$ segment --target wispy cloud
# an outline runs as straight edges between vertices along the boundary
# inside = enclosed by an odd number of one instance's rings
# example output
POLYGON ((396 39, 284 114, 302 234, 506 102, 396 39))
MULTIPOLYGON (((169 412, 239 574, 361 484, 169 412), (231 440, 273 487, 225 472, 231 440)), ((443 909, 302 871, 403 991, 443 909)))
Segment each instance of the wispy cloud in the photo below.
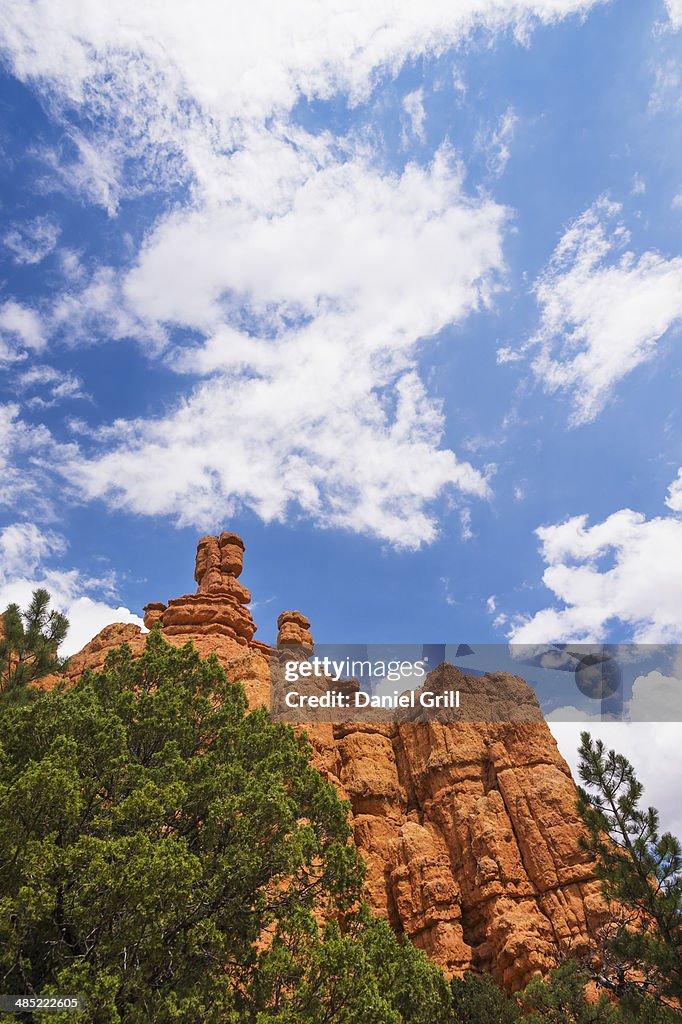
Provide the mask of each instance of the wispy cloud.
POLYGON ((39 263, 54 250, 58 240, 60 232, 58 225, 45 216, 39 216, 20 224, 15 224, 7 231, 2 240, 5 246, 12 252, 16 263, 30 265, 39 263))
MULTIPOLYGON (((603 408, 619 381, 655 354, 657 341, 682 319, 682 257, 666 258, 653 250, 637 254, 629 248, 629 234, 619 218, 621 206, 602 198, 585 212, 566 231, 535 287, 541 317, 539 330, 524 350, 527 354, 539 349, 532 359, 533 372, 549 392, 570 391, 573 397, 570 421, 575 425, 593 420, 603 408)), ((502 349, 497 356, 502 363, 521 354, 502 349)))
POLYGON ((425 140, 425 131, 424 127, 426 116, 424 105, 424 92, 422 87, 407 94, 403 101, 403 109, 407 118, 407 127, 403 134, 403 141, 406 145, 411 136, 422 142, 425 140))
POLYGON ((485 154, 487 166, 490 173, 498 177, 503 174, 511 155, 511 148, 518 120, 517 116, 512 107, 508 107, 506 111, 486 130, 481 131, 477 138, 477 148, 485 154))

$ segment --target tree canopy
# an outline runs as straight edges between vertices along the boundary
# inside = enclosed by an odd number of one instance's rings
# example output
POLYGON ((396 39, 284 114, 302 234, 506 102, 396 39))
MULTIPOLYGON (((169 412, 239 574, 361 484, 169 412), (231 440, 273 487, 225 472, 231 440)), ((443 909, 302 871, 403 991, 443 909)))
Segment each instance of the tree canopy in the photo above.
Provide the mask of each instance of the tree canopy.
POLYGON ((248 712, 242 687, 228 683, 216 659, 201 660, 191 644, 177 650, 154 631, 139 659, 125 646, 111 653, 102 673, 87 672, 72 688, 63 687, 30 704, 6 708, 0 717, 0 970, 6 990, 28 993, 86 993, 89 1019, 95 1022, 176 1022, 283 1021, 441 1024, 448 1019, 449 999, 443 975, 424 956, 357 905, 364 871, 350 836, 346 807, 310 763, 310 747, 290 726, 272 725, 265 709, 248 712), (330 922, 321 934, 318 921, 322 916, 330 922))

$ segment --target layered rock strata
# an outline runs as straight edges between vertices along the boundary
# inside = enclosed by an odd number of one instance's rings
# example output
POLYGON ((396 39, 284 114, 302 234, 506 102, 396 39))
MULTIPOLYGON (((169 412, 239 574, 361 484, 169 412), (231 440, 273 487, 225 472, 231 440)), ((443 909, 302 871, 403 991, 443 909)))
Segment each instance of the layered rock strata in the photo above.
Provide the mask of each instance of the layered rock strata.
MULTIPOLYGON (((511 991, 525 984, 534 971, 550 966, 557 949, 579 950, 604 912, 592 864, 578 847, 579 823, 574 810, 575 784, 544 720, 488 723, 427 721, 332 723, 316 722, 307 727, 317 768, 351 804, 355 841, 367 865, 365 893, 370 905, 448 971, 487 970, 511 991)), ((145 606, 145 625, 159 624, 168 640, 177 645, 192 640, 202 655, 216 653, 231 679, 243 682, 251 707, 269 703, 270 664, 279 652, 254 639, 256 628, 249 610, 250 593, 237 579, 242 570, 244 543, 235 534, 225 533, 199 541, 195 574, 197 593, 145 606)), ((125 641, 136 654, 144 648, 145 636, 136 626, 119 624, 107 627, 70 662, 68 673, 74 679, 87 667, 100 668, 109 649, 125 641)), ((301 612, 284 611, 278 619, 280 659, 289 646, 312 647, 311 623, 301 612)), ((506 678, 518 704, 537 707, 533 693, 521 679, 506 678)))
POLYGON ((310 630, 310 620, 299 611, 283 611, 277 619, 278 634, 277 643, 278 647, 291 646, 306 648, 313 646, 313 639, 310 630))

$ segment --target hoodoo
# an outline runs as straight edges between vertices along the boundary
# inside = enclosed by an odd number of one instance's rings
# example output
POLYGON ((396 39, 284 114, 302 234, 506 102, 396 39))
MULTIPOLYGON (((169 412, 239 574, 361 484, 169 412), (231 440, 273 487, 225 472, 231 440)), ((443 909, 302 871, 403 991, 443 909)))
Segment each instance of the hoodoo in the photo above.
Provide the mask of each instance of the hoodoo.
MULTIPOLYGON (((575 784, 545 722, 519 723, 459 723, 439 722, 314 724, 308 729, 316 767, 351 803, 355 840, 367 864, 366 895, 371 906, 451 973, 471 968, 487 970, 510 990, 523 986, 535 970, 549 967, 557 948, 579 950, 604 912, 592 863, 577 845, 581 826, 574 810, 575 784)), ((145 606, 145 626, 159 624, 168 641, 179 646, 192 639, 202 656, 215 652, 231 679, 243 682, 251 707, 269 703, 269 646, 254 639, 256 628, 248 606, 252 596, 240 581, 245 543, 234 533, 201 538, 195 564, 196 593, 145 606)), ((135 654, 143 650, 145 635, 137 626, 118 624, 107 627, 69 662, 68 675, 75 679, 86 667, 101 668, 109 649, 127 641, 135 654)), ((283 611, 278 620, 279 645, 312 645, 309 620, 299 611, 283 611)))

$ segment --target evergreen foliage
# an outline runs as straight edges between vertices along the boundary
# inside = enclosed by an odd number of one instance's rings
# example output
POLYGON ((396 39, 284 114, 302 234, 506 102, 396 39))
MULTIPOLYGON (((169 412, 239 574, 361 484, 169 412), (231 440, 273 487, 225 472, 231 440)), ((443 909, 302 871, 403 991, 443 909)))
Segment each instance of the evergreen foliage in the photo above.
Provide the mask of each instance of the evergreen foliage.
MULTIPOLYGON (((191 644, 178 650, 153 631, 141 656, 135 660, 126 645, 110 654, 102 673, 87 672, 73 688, 64 687, 25 706, 6 707, 0 717, 0 974, 5 992, 86 994, 88 1020, 101 1024, 287 1021, 392 1024, 445 1024, 449 1019, 449 992, 442 974, 427 958, 357 906, 364 870, 350 838, 346 807, 310 763, 308 743, 288 726, 272 725, 264 708, 248 713, 242 686, 229 684, 215 658, 202 661, 191 644), (323 917, 330 921, 320 936, 317 921, 323 917)), ((43 1015, 54 1024, 60 1015, 43 1015)))
POLYGON ((682 999, 682 855, 679 841, 669 833, 661 834, 658 812, 653 808, 643 809, 640 805, 643 789, 630 762, 622 755, 611 750, 607 752, 602 741, 593 741, 589 733, 583 732, 581 741, 579 774, 586 788, 579 790, 578 809, 588 831, 581 844, 594 857, 605 898, 622 909, 614 919, 615 926, 608 944, 616 959, 604 980, 619 995, 645 994, 682 999))
MULTIPOLYGON (((546 979, 535 978, 516 1001, 487 978, 469 975, 448 983, 442 972, 405 938, 399 938, 360 901, 364 868, 350 839, 347 807, 311 765, 309 743, 289 726, 272 724, 265 709, 248 712, 243 687, 228 682, 216 658, 201 659, 191 644, 175 649, 155 630, 137 659, 126 645, 110 653, 101 673, 86 672, 71 689, 63 685, 29 703, 8 703, 0 709, 0 974, 3 990, 29 994, 84 994, 87 1008, 81 1019, 96 1024, 457 1024, 674 1024, 681 1016, 634 992, 617 1005, 603 997, 595 1003, 585 997, 585 976, 574 962, 564 963, 546 979)), ((671 843, 662 836, 640 860, 652 877, 669 879, 671 843)), ((615 761, 632 803, 619 805, 622 820, 633 819, 639 794, 623 761, 615 761)), ((582 778, 608 781, 612 773, 597 746, 582 778)), ((32 604, 39 633, 45 635, 48 598, 32 604)), ((33 1019, 57 1024, 74 1021, 68 1013, 35 1013, 33 1019)), ((650 920, 670 921, 669 904, 654 902, 650 920)), ((596 846, 605 883, 612 862, 596 846)), ((588 817, 601 836, 611 818, 588 817)), ((634 887, 634 897, 645 907, 643 889, 634 887)), ((618 861, 617 892, 625 892, 618 861)), ((593 800, 585 812, 599 813, 593 800)))
POLYGON ((467 972, 462 979, 454 978, 451 983, 452 1004, 456 1019, 474 1024, 515 1024, 520 1018, 520 1011, 517 1003, 508 997, 492 980, 489 976, 476 976, 467 972))
POLYGON ((23 614, 17 604, 10 604, 3 614, 0 624, 0 704, 20 703, 30 698, 31 693, 27 685, 32 681, 62 668, 63 662, 58 656, 57 652, 68 631, 69 623, 65 616, 55 610, 50 610, 50 596, 45 589, 36 589, 33 594, 29 608, 23 614))
POLYGON ((533 978, 518 999, 524 1012, 523 1021, 528 1024, 615 1024, 622 1019, 617 1009, 603 993, 596 999, 589 999, 585 991, 590 975, 581 969, 575 960, 567 960, 550 973, 545 980, 539 975, 533 978))

